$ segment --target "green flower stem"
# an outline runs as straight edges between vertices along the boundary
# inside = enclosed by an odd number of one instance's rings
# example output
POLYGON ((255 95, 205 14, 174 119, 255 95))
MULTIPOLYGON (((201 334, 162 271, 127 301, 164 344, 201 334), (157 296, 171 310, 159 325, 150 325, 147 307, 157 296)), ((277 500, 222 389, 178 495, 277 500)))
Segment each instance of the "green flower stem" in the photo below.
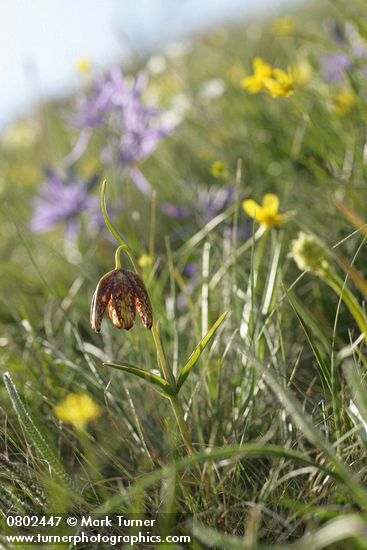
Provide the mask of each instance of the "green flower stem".
MULTIPOLYGON (((191 439, 184 417, 184 413, 180 402, 177 395, 169 397, 174 413, 183 441, 188 452, 190 454, 194 453, 192 445, 191 439)), ((156 348, 158 358, 164 377, 171 385, 176 383, 172 372, 168 366, 157 328, 157 324, 153 323, 152 330, 152 334, 156 348)))
POLYGON ((173 409, 177 423, 179 427, 181 435, 188 453, 190 455, 194 453, 194 449, 193 449, 191 441, 191 437, 184 419, 184 412, 181 404, 177 396, 173 396, 169 398, 173 409))
POLYGON ((175 390, 176 382, 172 372, 167 363, 162 345, 156 323, 153 323, 151 330, 156 349, 159 363, 165 379, 175 390))
POLYGON ((116 250, 115 255, 115 268, 116 270, 121 268, 121 258, 120 256, 123 249, 124 251, 124 247, 123 246, 119 246, 116 250))

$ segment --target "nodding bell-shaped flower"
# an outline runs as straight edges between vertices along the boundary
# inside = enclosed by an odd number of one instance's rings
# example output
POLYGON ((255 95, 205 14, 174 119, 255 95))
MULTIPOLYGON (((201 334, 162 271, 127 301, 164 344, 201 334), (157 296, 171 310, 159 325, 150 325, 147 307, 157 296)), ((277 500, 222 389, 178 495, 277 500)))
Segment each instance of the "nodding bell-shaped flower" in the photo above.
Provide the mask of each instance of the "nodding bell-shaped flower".
POLYGON ((119 268, 109 272, 100 279, 92 299, 90 317, 90 322, 92 330, 100 333, 102 321, 105 311, 108 305, 110 318, 117 329, 122 329, 129 330, 133 327, 135 320, 136 308, 138 310, 143 324, 146 328, 151 329, 153 320, 152 309, 151 303, 146 289, 144 283, 138 274, 128 270, 119 268))

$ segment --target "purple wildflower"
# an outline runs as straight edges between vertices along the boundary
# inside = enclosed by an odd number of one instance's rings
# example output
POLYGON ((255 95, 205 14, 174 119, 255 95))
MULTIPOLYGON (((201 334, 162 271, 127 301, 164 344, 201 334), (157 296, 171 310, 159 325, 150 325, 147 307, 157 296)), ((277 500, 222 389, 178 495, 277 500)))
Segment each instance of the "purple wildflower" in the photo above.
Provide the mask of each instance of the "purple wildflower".
POLYGON ((161 211, 169 217, 175 219, 184 219, 190 217, 190 215, 199 214, 202 223, 207 223, 214 217, 229 207, 235 201, 236 195, 236 186, 224 187, 213 186, 208 189, 200 189, 195 191, 196 199, 195 205, 191 208, 176 205, 172 203, 163 203, 160 207, 161 211))
POLYGON ((80 214, 84 212, 89 213, 91 223, 97 225, 99 221, 98 217, 99 213, 98 202, 97 198, 90 194, 90 183, 83 183, 76 180, 67 180, 61 177, 54 172, 49 172, 43 189, 39 197, 35 198, 34 203, 34 213, 32 218, 30 227, 33 232, 38 233, 46 232, 52 229, 60 223, 65 223, 66 228, 65 235, 68 240, 74 239, 80 227, 80 214))
POLYGON ((144 105, 141 96, 147 81, 144 76, 140 75, 131 86, 126 85, 121 75, 120 87, 120 93, 114 96, 114 104, 117 108, 115 123, 117 130, 114 137, 110 141, 108 149, 104 153, 104 158, 107 163, 120 165, 127 169, 136 186, 145 194, 149 195, 151 191, 150 185, 135 165, 144 161, 152 154, 162 139, 166 137, 173 131, 173 127, 165 127, 160 124, 161 111, 144 105))
POLYGON ((189 217, 191 213, 190 209, 188 208, 176 206, 175 204, 171 203, 163 203, 160 208, 161 208, 161 211, 169 217, 175 219, 183 219, 189 217))
POLYGON ((198 195, 198 203, 196 208, 201 215, 203 223, 208 223, 213 218, 225 210, 234 203, 236 196, 236 186, 226 187, 211 186, 208 190, 200 189, 198 195))
POLYGON ((332 83, 336 83, 342 81, 344 78, 344 73, 352 67, 353 62, 350 56, 345 53, 340 53, 336 54, 331 54, 324 57, 323 61, 324 71, 324 75, 327 80, 332 83))
POLYGON ((110 135, 108 147, 102 152, 102 158, 109 165, 120 165, 125 168, 137 187, 145 194, 151 194, 151 186, 135 165, 144 161, 154 152, 160 141, 172 133, 174 126, 163 123, 164 111, 148 106, 143 103, 142 95, 147 85, 147 77, 142 72, 135 80, 130 81, 123 76, 119 69, 113 68, 105 79, 97 82, 89 97, 82 98, 79 103, 79 114, 76 118, 76 124, 83 128, 95 129, 101 126, 108 125, 110 135))
POLYGON ((76 126, 81 129, 95 129, 105 125, 108 121, 110 114, 116 110, 118 102, 116 99, 121 93, 122 82, 116 77, 115 70, 111 70, 110 74, 106 77, 98 77, 92 88, 82 95, 77 98, 77 106, 78 112, 73 121, 76 126))
POLYGON ((183 270, 183 273, 186 277, 191 278, 198 273, 199 269, 199 268, 196 263, 189 262, 185 267, 183 270))

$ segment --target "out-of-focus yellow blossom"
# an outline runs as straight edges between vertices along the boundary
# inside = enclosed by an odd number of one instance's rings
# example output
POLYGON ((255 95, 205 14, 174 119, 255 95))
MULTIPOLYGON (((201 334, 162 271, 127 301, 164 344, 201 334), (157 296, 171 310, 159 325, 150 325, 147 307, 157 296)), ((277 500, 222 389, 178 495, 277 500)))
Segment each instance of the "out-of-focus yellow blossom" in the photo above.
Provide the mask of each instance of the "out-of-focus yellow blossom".
POLYGON ((227 173, 227 166, 224 162, 220 161, 217 161, 212 164, 211 168, 211 172, 212 176, 218 179, 225 177, 226 177, 227 173))
POLYGON ((154 260, 152 256, 148 254, 144 253, 139 259, 138 261, 139 265, 143 268, 152 266, 154 260))
POLYGON ((357 95, 353 91, 349 90, 343 90, 336 96, 334 106, 334 111, 338 114, 342 116, 348 114, 357 103, 357 95))
POLYGON ((273 70, 270 64, 266 63, 262 58, 256 57, 253 61, 253 74, 249 76, 242 79, 240 86, 248 91, 253 94, 256 94, 263 90, 264 86, 264 79, 272 77, 273 70))
POLYGON ((102 411, 98 404, 87 394, 80 394, 70 393, 66 398, 55 407, 55 412, 58 418, 63 421, 71 424, 78 430, 83 430, 89 422, 90 422, 101 416, 102 411))
POLYGON ((310 64, 307 60, 303 60, 293 66, 291 71, 294 79, 295 84, 300 86, 304 86, 310 82, 312 74, 312 69, 310 64))
POLYGON ((295 18, 288 16, 276 19, 273 23, 271 27, 272 33, 276 36, 286 36, 293 35, 296 30, 296 22, 295 18))
POLYGON ((92 67, 91 61, 87 58, 81 58, 77 63, 77 69, 80 74, 85 75, 89 75, 91 71, 91 65, 92 67))
POLYGON ((279 199, 277 195, 273 194, 266 194, 263 198, 262 205, 260 205, 255 201, 251 199, 245 200, 242 205, 245 212, 249 216, 265 227, 267 228, 278 227, 284 224, 290 215, 279 213, 279 199))
POLYGON ((270 94, 273 98, 290 96, 293 93, 294 79, 292 74, 289 69, 287 72, 281 69, 272 67, 261 58, 258 57, 253 60, 253 75, 246 77, 241 81, 240 85, 252 94, 256 94, 263 90, 270 94))
POLYGON ((272 78, 264 78, 263 83, 266 90, 273 98, 284 97, 288 97, 293 94, 294 83, 294 79, 292 74, 289 69, 287 73, 284 70, 275 68, 272 73, 272 78))

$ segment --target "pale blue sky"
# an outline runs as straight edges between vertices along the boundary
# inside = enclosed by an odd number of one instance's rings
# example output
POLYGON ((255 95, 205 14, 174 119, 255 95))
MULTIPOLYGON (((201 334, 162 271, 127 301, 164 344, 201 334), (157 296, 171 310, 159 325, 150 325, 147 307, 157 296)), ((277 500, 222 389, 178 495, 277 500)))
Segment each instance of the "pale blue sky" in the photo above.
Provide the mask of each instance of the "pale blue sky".
POLYGON ((31 104, 50 97, 59 96, 77 87, 78 77, 75 69, 77 61, 85 56, 99 66, 106 67, 116 61, 121 61, 128 53, 128 45, 138 52, 143 52, 195 29, 200 29, 225 19, 261 12, 275 15, 281 6, 293 3, 297 0, 7 0, 0 0, 0 127, 17 115, 25 113, 31 104))

